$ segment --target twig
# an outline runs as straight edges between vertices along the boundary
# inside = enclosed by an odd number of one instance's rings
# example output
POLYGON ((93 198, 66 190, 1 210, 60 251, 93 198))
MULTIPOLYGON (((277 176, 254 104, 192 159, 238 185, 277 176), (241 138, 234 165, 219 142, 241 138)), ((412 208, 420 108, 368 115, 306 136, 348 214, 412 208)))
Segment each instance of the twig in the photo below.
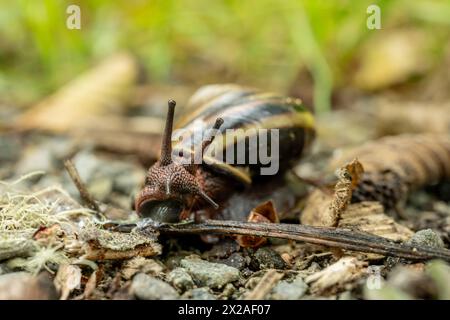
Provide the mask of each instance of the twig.
POLYGON ((103 218, 100 209, 93 196, 90 194, 82 180, 74 164, 70 159, 65 159, 64 164, 65 168, 79 192, 81 199, 86 206, 91 209, 95 211, 98 218, 103 218))
POLYGON ((245 296, 245 300, 261 300, 265 298, 265 297, 271 290, 280 279, 283 278, 284 274, 278 272, 274 269, 269 269, 264 275, 254 289, 245 296))
POLYGON ((363 232, 340 228, 318 227, 294 224, 270 223, 257 223, 234 221, 207 220, 198 224, 163 225, 157 228, 160 233, 170 234, 174 235, 181 234, 203 234, 208 233, 234 235, 247 235, 267 237, 288 239, 326 246, 367 253, 372 253, 415 260, 442 259, 446 261, 450 261, 450 250, 421 246, 398 243, 388 239, 367 233, 363 232))

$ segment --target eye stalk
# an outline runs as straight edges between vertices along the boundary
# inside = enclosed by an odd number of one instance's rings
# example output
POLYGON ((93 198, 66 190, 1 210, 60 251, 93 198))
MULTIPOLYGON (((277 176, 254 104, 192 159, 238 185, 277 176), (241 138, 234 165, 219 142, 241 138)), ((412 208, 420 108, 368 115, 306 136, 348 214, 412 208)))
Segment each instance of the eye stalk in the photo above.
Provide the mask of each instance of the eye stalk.
MULTIPOLYGON (((136 198, 135 207, 138 214, 156 221, 163 222, 178 222, 184 207, 192 207, 188 195, 199 197, 216 209, 220 206, 203 190, 196 178, 196 172, 199 165, 183 165, 173 162, 172 157, 172 149, 171 140, 176 102, 172 99, 168 101, 168 110, 165 127, 162 139, 161 154, 160 160, 153 165, 148 171, 146 181, 144 188, 136 198)), ((204 150, 211 144, 214 139, 215 135, 211 134, 208 138, 203 141, 200 150, 203 156, 204 150)), ((223 119, 218 118, 212 128, 217 131, 223 123, 223 119)))
POLYGON ((172 153, 171 139, 172 135, 174 115, 176 103, 172 98, 168 102, 168 109, 162 143, 161 148, 161 154, 160 159, 161 165, 165 166, 172 163, 171 153, 172 153))

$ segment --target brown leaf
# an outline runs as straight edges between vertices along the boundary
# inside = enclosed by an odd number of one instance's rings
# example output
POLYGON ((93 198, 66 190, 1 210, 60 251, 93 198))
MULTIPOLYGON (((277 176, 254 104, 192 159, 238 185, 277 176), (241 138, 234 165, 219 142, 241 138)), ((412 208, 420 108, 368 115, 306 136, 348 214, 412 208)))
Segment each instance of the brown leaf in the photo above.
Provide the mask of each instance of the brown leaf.
POLYGON ((396 102, 381 100, 374 114, 376 118, 376 128, 378 136, 395 135, 410 133, 429 133, 450 134, 450 102, 442 103, 432 103, 428 101, 423 103, 417 102, 396 102))
POLYGON ((386 30, 379 33, 364 45, 360 54, 360 65, 354 77, 353 82, 356 87, 367 90, 377 90, 404 82, 417 75, 422 74, 430 68, 432 56, 431 51, 433 40, 423 32, 417 29, 403 29, 394 32, 391 30, 386 30))
MULTIPOLYGON (((268 201, 263 203, 254 208, 250 213, 247 220, 249 222, 275 223, 279 223, 279 218, 277 213, 273 205, 272 201, 268 201)), ((240 246, 245 247, 254 247, 252 248, 258 247, 264 244, 267 240, 266 238, 253 236, 248 236, 240 235, 236 237, 236 239, 240 246)))
POLYGON ((82 74, 50 96, 31 108, 20 117, 16 125, 22 129, 39 129, 60 132, 64 132, 76 128, 82 128, 86 126, 95 127, 95 123, 102 122, 100 116, 107 115, 120 110, 128 99, 132 88, 136 81, 138 74, 137 66, 133 57, 126 53, 122 53, 113 56, 94 68, 82 74))

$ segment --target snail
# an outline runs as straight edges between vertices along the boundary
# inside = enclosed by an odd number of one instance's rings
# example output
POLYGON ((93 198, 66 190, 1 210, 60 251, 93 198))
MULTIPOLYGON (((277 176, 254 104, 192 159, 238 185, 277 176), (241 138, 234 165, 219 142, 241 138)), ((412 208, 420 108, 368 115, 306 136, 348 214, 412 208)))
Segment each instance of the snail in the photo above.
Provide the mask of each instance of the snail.
POLYGON ((174 100, 169 100, 167 115, 162 141, 160 159, 148 169, 144 185, 135 198, 135 209, 139 216, 163 223, 174 223, 190 218, 192 214, 196 217, 217 218, 224 208, 223 204, 231 196, 252 186, 252 182, 261 177, 270 178, 279 176, 294 164, 307 151, 315 137, 314 118, 312 114, 299 100, 260 90, 236 85, 210 85, 201 88, 192 96, 185 110, 186 115, 177 122, 173 133, 175 108, 176 104, 174 100))

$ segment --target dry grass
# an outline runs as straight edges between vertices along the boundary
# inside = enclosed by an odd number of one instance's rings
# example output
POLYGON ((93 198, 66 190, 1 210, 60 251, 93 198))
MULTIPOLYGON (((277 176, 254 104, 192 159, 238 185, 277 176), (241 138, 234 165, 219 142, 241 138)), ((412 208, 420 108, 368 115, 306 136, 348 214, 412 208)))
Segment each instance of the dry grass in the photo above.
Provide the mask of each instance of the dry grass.
POLYGON ((50 237, 45 241, 33 239, 33 235, 41 228, 59 225, 67 236, 77 231, 81 225, 79 217, 92 217, 92 211, 79 205, 63 190, 58 185, 35 191, 27 190, 24 186, 26 181, 39 175, 43 175, 43 172, 33 172, 11 182, 0 181, 0 259, 14 258, 7 263, 10 268, 22 268, 35 274, 44 268, 48 269, 47 264, 52 263, 60 264, 69 261, 68 252, 70 246, 65 247, 64 238, 50 237))

